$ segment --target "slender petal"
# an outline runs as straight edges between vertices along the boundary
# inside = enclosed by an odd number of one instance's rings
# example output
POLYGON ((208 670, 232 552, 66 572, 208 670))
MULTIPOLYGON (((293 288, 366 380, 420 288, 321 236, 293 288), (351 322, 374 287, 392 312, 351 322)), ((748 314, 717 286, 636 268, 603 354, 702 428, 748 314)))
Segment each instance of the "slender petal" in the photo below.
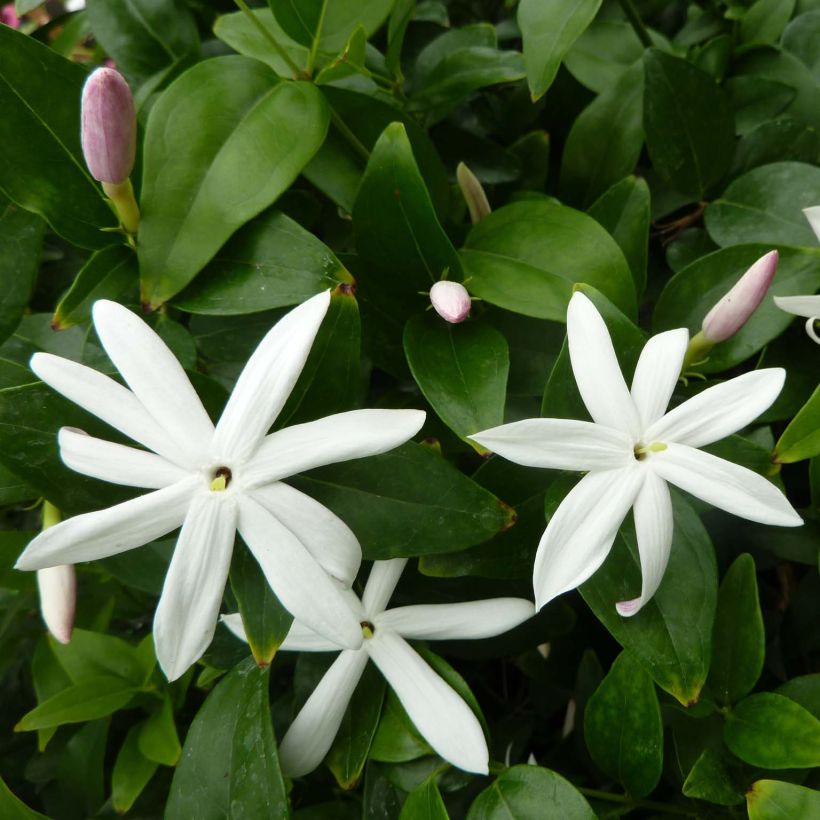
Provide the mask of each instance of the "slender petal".
MULTIPOLYGON (((339 647, 311 630, 298 621, 294 620, 286 637, 279 650, 291 651, 328 652, 338 651, 339 647)), ((220 619, 232 633, 242 641, 247 643, 247 637, 240 613, 224 614, 220 619)))
POLYGON ((107 376, 81 364, 48 353, 35 353, 30 362, 31 370, 44 382, 59 393, 132 439, 176 464, 187 467, 198 466, 157 422, 132 392, 107 376))
POLYGON ((59 431, 58 438, 61 458, 68 467, 80 473, 120 485, 155 489, 159 489, 184 480, 190 473, 156 454, 95 438, 80 430, 64 427, 59 431))
POLYGON ((291 531, 324 569, 348 588, 355 578, 361 562, 361 548, 355 535, 340 518, 318 502, 301 492, 281 482, 277 482, 254 489, 249 494, 291 531))
POLYGON ((44 531, 31 541, 17 561, 16 569, 34 570, 65 563, 74 564, 106 557, 143 545, 172 531, 182 524, 192 497, 201 485, 200 477, 191 477, 178 483, 105 509, 72 517, 44 531))
POLYGON ((666 410, 679 377, 688 343, 688 331, 682 328, 664 332, 651 337, 642 350, 632 382, 631 394, 641 419, 642 426, 646 428, 662 417, 666 410))
POLYGON ((283 773, 290 777, 298 777, 313 771, 322 761, 332 745, 350 700, 367 663, 368 655, 364 650, 345 650, 335 660, 296 717, 281 742, 278 752, 283 773))
POLYGON ((627 617, 635 614, 653 597, 661 582, 668 562, 673 534, 673 513, 670 494, 666 482, 650 469, 646 471, 645 480, 634 502, 634 515, 642 577, 642 585, 640 597, 631 600, 618 602, 616 608, 620 615, 627 617))
POLYGON ((532 467, 580 471, 612 469, 623 466, 633 459, 633 443, 629 436, 619 430, 590 422, 568 419, 532 418, 499 426, 468 437, 501 456, 516 463, 532 467))
POLYGON ((803 209, 803 212, 819 241, 820 241, 820 206, 815 206, 803 209))
POLYGON ((672 443, 663 452, 651 454, 651 466, 662 478, 714 506, 743 518, 765 524, 784 526, 800 526, 802 520, 779 489, 768 480, 746 468, 691 447, 672 443))
POLYGON ((625 432, 637 440, 641 427, 637 410, 622 375, 606 324, 592 302, 580 292, 575 292, 570 301, 567 314, 567 335, 572 368, 581 397, 595 422, 625 432))
POLYGON ((310 422, 285 428, 268 436, 248 465, 242 479, 248 487, 279 480, 316 467, 386 452, 405 442, 418 432, 424 422, 425 412, 415 410, 387 410, 365 409, 335 414, 310 422))
POLYGON ((487 774, 489 754, 483 732, 475 715, 454 689, 437 675, 431 668, 399 635, 386 631, 378 632, 366 645, 371 657, 394 690, 415 726, 435 751, 447 761, 468 772, 487 774))
POLYGON ((242 371, 218 424, 213 444, 213 454, 218 458, 225 456, 240 461, 250 456, 266 433, 284 405, 303 368, 319 328, 330 304, 330 292, 325 290, 290 311, 264 337, 242 371))
POLYGON ((374 562, 362 596, 362 605, 366 613, 372 617, 381 612, 385 609, 397 585, 401 575, 407 563, 407 559, 401 558, 386 560, 374 562))
POLYGON ((781 297, 777 296, 773 296, 776 306, 780 309, 791 314, 808 318, 820 316, 820 294, 815 295, 802 295, 781 297))
POLYGON ((37 571, 37 579, 42 617, 49 631, 60 643, 66 644, 70 642, 73 629, 76 604, 76 573, 73 565, 58 565, 37 571))
POLYGON ((135 395, 159 424, 184 450, 189 460, 204 460, 214 431, 213 425, 181 365, 158 335, 130 310, 114 302, 99 299, 93 306, 94 325, 104 349, 135 395))
POLYGON ((644 478, 645 470, 635 462, 633 466, 616 470, 588 473, 566 496, 552 517, 540 542, 536 555, 533 580, 537 609, 541 608, 555 597, 577 587, 586 580, 600 567, 607 555, 623 520, 634 501, 644 478))
POLYGON ((376 629, 384 628, 397 633, 408 639, 476 639, 492 637, 509 631, 535 614, 534 605, 529 601, 517 598, 499 598, 484 600, 449 604, 405 606, 387 610, 375 618, 376 629))
POLYGON ((704 390, 669 412, 647 429, 644 435, 644 444, 676 442, 694 447, 700 447, 719 440, 746 426, 771 405, 781 390, 785 379, 785 371, 781 368, 771 368, 749 372, 704 390))
POLYGON ((236 528, 236 504, 233 498, 221 498, 214 494, 200 494, 194 498, 184 521, 165 580, 154 620, 154 642, 158 661, 170 682, 177 679, 200 658, 211 642, 216 627, 219 610, 229 570, 236 528))
POLYGON ((268 582, 284 607, 306 626, 333 642, 340 648, 358 648, 363 640, 360 623, 352 612, 339 584, 330 578, 291 531, 284 526, 256 501, 246 496, 239 496, 240 511, 238 527, 241 535, 259 563, 268 582))

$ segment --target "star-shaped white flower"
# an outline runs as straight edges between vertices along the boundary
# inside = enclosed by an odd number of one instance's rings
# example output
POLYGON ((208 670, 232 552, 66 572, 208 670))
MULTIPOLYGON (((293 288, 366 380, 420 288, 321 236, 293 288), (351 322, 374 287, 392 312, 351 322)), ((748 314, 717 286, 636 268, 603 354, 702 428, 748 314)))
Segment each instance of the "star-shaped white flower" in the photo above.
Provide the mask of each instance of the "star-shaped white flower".
MULTIPOLYGON (((292 777, 304 775, 316 768, 330 749, 351 698, 368 660, 372 659, 396 694, 419 732, 442 758, 463 770, 483 774, 488 772, 488 750, 481 725, 468 705, 412 648, 405 639, 478 639, 502 634, 534 615, 534 605, 525 599, 503 598, 448 604, 416 605, 386 609, 406 563, 406 558, 374 562, 361 599, 348 590, 345 596, 365 638, 360 649, 344 649, 335 660, 292 723, 279 748, 279 757, 283 772, 292 777)), ((280 649, 298 651, 339 651, 338 647, 296 620, 280 649)), ((240 615, 226 615, 224 621, 235 634, 245 640, 240 615)))
POLYGON ((567 329, 570 358, 579 392, 594 422, 541 418, 507 424, 470 436, 485 447, 516 463, 537 467, 588 472, 560 504, 548 525, 537 550, 533 577, 537 608, 586 581, 602 564, 629 509, 633 508, 642 575, 641 596, 616 604, 620 615, 635 615, 657 590, 667 564, 673 533, 673 512, 667 482, 735 515, 765 524, 796 526, 803 522, 780 491, 772 483, 752 471, 697 449, 723 438, 746 426, 772 403, 782 388, 786 373, 778 368, 753 371, 709 388, 666 413, 689 342, 685 328, 653 335, 642 350, 630 391, 623 378, 606 325, 590 299, 576 291, 568 306, 567 329))
POLYGON ((775 303, 782 311, 807 319, 805 326, 806 332, 813 341, 820 344, 820 338, 815 329, 815 322, 820 321, 820 294, 815 295, 803 295, 779 297, 773 297, 775 303))
POLYGON ((285 403, 301 371, 330 302, 329 290, 313 297, 284 316, 262 340, 244 368, 216 427, 211 421, 179 362, 156 334, 132 312, 111 301, 96 301, 93 310, 94 324, 103 347, 130 389, 84 365, 46 353, 35 354, 30 366, 45 383, 147 449, 138 449, 94 438, 78 430, 63 428, 59 435, 61 458, 73 470, 113 483, 155 490, 110 508, 73 517, 44 531, 27 546, 16 567, 28 570, 98 559, 146 544, 182 526, 155 615, 154 639, 159 662, 170 681, 180 676, 208 648, 214 632, 237 530, 257 560, 270 586, 287 609, 318 632, 345 646, 360 646, 361 630, 332 576, 348 587, 355 577, 361 560, 360 545, 351 530, 324 506, 281 481, 289 476, 319 466, 384 452, 410 439, 420 428, 426 414, 413 410, 356 410, 266 434, 285 403))

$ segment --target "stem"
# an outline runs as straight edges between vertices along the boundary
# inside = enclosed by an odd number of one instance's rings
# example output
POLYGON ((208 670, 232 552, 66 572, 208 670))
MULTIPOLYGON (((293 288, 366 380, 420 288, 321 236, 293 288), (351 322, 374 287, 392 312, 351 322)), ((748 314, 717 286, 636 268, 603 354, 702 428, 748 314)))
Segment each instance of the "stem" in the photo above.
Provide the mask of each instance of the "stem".
POLYGON ((139 208, 134 195, 133 187, 129 178, 120 183, 103 182, 102 187, 104 192, 113 204, 122 227, 129 237, 135 236, 138 231, 140 219, 139 208))
POLYGON ((297 65, 286 51, 272 35, 268 29, 262 24, 253 11, 244 0, 235 0, 236 5, 244 12, 264 37, 271 45, 288 66, 293 73, 293 79, 305 78, 305 73, 297 65))
POLYGON ((42 516, 42 529, 44 530, 55 525, 61 521, 61 514, 59 509, 44 498, 42 516))
POLYGON ((626 16, 633 28, 638 38, 645 48, 649 48, 653 46, 652 39, 635 6, 633 0, 619 0, 621 6, 626 16))
POLYGON ((696 816, 693 811, 681 807, 648 800, 634 799, 626 795, 621 795, 589 788, 581 787, 576 787, 581 793, 589 797, 615 803, 626 805, 632 808, 643 808, 654 811, 690 817, 696 816))
POLYGON ((704 360, 715 343, 708 340, 701 330, 690 339, 683 362, 681 372, 682 374, 686 373, 693 364, 704 360))
POLYGON ((332 107, 330 107, 331 118, 338 131, 342 134, 351 146, 362 159, 366 162, 370 159, 370 153, 332 107))
POLYGON ((328 0, 324 0, 322 5, 317 27, 308 57, 306 72, 309 76, 312 75, 319 44, 328 2, 328 0))

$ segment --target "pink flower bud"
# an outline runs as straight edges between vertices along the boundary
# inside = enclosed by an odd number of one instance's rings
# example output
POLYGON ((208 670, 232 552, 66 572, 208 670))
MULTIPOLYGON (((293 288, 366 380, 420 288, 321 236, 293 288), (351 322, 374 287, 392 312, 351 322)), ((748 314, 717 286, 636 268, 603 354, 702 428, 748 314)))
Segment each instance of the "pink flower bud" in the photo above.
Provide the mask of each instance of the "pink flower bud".
POLYGON ((4 24, 15 29, 19 28, 20 24, 20 19, 16 13, 14 3, 9 3, 0 7, 0 23, 4 24))
POLYGON ((776 273, 778 254, 776 250, 768 253, 756 261, 721 300, 709 311, 702 324, 703 335, 709 342, 716 343, 724 341, 734 335, 748 320, 762 301, 776 273))
POLYGON ((430 290, 430 299, 433 307, 442 318, 451 323, 460 323, 468 318, 471 307, 471 298, 465 287, 460 283, 454 281, 442 280, 435 283, 430 290))
POLYGON ((59 565, 37 571, 41 610, 43 619, 49 631, 58 642, 65 644, 69 643, 73 630, 76 600, 76 573, 73 565, 59 565))
POLYGON ((82 127, 81 134, 83 153, 92 176, 98 181, 118 184, 128 179, 134 164, 136 148, 136 114, 130 89, 126 81, 116 70, 103 67, 94 71, 85 83, 82 96, 82 127))

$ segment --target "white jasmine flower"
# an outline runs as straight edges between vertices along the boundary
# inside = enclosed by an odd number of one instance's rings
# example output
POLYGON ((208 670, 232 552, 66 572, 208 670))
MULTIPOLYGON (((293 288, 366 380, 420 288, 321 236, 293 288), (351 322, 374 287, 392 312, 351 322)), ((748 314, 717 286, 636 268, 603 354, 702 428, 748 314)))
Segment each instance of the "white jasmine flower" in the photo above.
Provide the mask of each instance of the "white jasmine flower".
POLYGON ((820 321, 820 294, 816 295, 804 295, 780 297, 773 296, 776 306, 785 312, 808 319, 805 325, 806 332, 816 343, 820 344, 820 338, 815 329, 815 322, 820 321))
MULTIPOLYGON (((347 707, 368 660, 372 659, 396 694, 419 732, 442 758, 463 770, 483 774, 488 772, 488 750, 481 726, 473 712, 455 691, 412 648, 404 639, 467 639, 491 637, 505 632, 534 615, 533 603, 522 599, 502 598, 460 603, 386 608, 406 563, 406 559, 375 561, 360 601, 351 590, 347 594, 348 604, 365 638, 360 649, 343 649, 292 723, 279 748, 279 758, 284 773, 293 777, 307 774, 319 765, 332 745, 347 707)), ((338 651, 338 647, 296 620, 280 649, 298 651, 338 651)), ((245 637, 239 615, 228 615, 224 619, 229 628, 241 638, 245 637)))
POLYGON ((759 523, 797 527, 803 522, 780 491, 765 478, 745 468, 696 449, 723 438, 746 426, 772 403, 782 388, 786 372, 779 368, 753 371, 709 388, 670 411, 665 412, 679 375, 689 339, 686 329, 671 330, 652 337, 642 350, 630 391, 623 379, 606 325, 590 299, 575 292, 568 307, 567 330, 570 357, 579 392, 594 422, 545 418, 531 419, 504 425, 469 437, 519 465, 588 472, 559 505, 539 543, 534 566, 534 588, 538 608, 587 580, 602 564, 628 511, 633 508, 643 580, 640 597, 616 604, 620 615, 635 615, 657 590, 667 564, 673 531, 673 513, 667 481, 723 510, 759 523))
POLYGON ((424 421, 424 412, 409 410, 362 410, 343 413, 266 434, 297 381, 331 298, 325 291, 289 312, 264 337, 243 370, 217 425, 213 424, 178 361, 158 336, 132 312, 111 301, 97 301, 92 312, 99 339, 130 390, 103 374, 72 361, 44 353, 35 354, 30 366, 45 383, 148 449, 138 449, 94 438, 78 430, 63 428, 58 435, 62 460, 73 470, 113 483, 155 490, 113 507, 73 517, 44 531, 31 542, 18 560, 17 568, 30 570, 106 557, 148 543, 182 526, 155 615, 154 636, 158 661, 170 680, 177 678, 202 655, 212 638, 228 573, 236 531, 243 537, 281 603, 302 621, 343 646, 359 647, 362 633, 332 576, 349 586, 358 571, 362 552, 354 535, 342 521, 316 501, 281 482, 284 478, 315 467, 384 452, 414 436, 424 421))

